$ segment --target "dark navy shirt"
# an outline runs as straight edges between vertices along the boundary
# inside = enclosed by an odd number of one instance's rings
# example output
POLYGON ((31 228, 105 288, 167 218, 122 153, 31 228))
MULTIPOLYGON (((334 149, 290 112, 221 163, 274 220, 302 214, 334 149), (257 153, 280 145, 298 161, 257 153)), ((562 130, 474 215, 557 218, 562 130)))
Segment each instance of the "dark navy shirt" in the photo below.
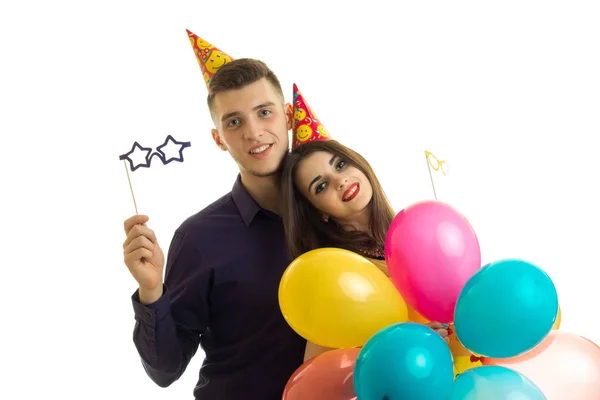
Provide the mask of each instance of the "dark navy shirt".
POLYGON ((194 393, 197 400, 280 400, 287 381, 297 368, 302 365, 306 341, 293 331, 282 316, 278 301, 278 289, 282 274, 291 261, 286 248, 282 219, 275 214, 259 207, 243 186, 239 175, 231 192, 182 223, 176 231, 168 251, 162 297, 151 305, 140 305, 138 290, 132 296, 136 320, 133 338, 147 374, 159 386, 166 387, 180 378, 200 344, 206 355, 194 393))

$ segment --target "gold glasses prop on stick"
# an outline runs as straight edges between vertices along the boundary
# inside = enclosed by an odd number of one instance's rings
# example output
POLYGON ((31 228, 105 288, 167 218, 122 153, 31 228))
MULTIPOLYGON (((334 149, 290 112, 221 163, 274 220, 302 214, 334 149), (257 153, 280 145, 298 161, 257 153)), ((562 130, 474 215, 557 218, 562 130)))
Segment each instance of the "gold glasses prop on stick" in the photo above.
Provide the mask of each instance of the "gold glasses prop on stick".
POLYGON ((440 171, 445 177, 448 173, 448 163, 444 160, 440 160, 429 151, 425 150, 424 152, 425 154, 431 182, 435 200, 437 200, 437 196, 435 186, 432 175, 431 168, 436 171, 440 171))

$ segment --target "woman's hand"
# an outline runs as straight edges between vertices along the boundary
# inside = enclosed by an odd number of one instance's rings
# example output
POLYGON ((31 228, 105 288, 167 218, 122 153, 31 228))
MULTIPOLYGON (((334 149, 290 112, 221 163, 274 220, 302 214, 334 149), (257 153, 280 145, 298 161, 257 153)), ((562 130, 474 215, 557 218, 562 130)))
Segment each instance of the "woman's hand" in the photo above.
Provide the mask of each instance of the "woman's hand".
POLYGON ((425 325, 431 328, 435 331, 444 339, 446 343, 449 343, 449 335, 451 332, 449 328, 450 327, 445 326, 445 325, 438 322, 430 322, 425 325))

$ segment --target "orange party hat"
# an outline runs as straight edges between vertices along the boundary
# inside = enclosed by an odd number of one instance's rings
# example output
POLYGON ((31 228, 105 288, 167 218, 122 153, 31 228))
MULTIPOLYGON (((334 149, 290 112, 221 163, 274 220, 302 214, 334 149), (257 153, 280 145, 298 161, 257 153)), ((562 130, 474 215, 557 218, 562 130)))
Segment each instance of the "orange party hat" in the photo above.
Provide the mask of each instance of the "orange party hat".
POLYGON ((226 63, 232 61, 233 58, 210 43, 194 34, 194 33, 186 29, 187 33, 195 55, 202 72, 207 88, 209 88, 209 84, 211 79, 219 68, 226 63))
POLYGON ((294 119, 293 135, 292 150, 305 143, 316 140, 329 140, 331 139, 329 134, 316 115, 311 109, 300 92, 296 84, 293 84, 293 91, 294 119))

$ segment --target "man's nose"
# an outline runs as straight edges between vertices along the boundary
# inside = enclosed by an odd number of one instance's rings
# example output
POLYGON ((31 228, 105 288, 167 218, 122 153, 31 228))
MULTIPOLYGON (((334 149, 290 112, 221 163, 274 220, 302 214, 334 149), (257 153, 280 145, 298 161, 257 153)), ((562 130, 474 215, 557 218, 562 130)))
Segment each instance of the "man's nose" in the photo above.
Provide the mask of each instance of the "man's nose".
POLYGON ((264 134, 264 128, 260 122, 250 119, 245 122, 244 136, 246 140, 259 140, 264 134))

